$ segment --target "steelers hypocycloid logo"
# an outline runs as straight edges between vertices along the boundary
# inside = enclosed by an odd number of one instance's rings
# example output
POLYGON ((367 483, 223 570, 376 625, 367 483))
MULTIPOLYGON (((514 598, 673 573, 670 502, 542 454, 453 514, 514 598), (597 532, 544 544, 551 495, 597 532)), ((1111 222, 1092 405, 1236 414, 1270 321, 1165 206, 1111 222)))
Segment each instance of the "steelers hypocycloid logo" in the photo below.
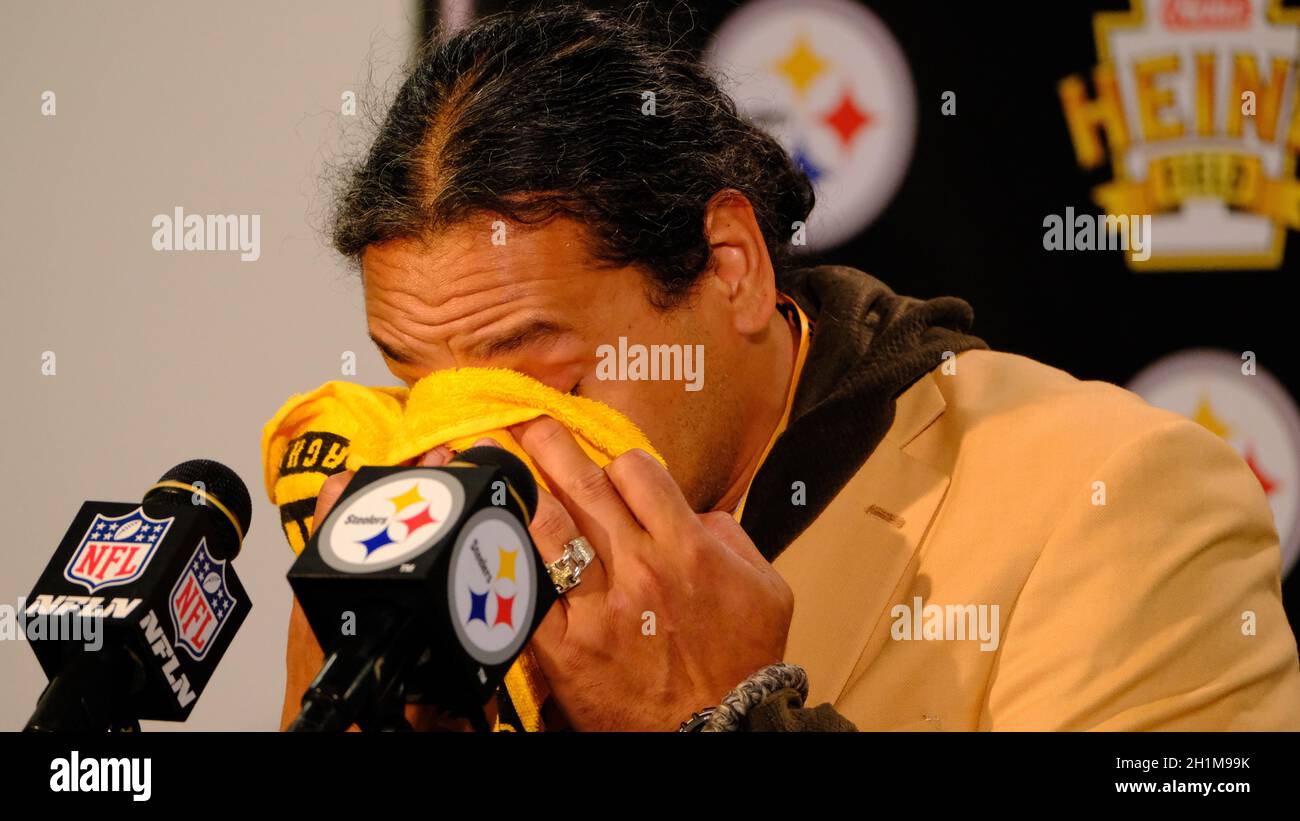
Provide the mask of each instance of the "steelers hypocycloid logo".
POLYGON ((1300 413, 1285 387, 1257 364, 1254 373, 1243 373, 1243 359, 1234 353, 1209 349, 1191 349, 1169 355, 1148 366, 1129 383, 1128 387, 1151 404, 1187 416, 1234 447, 1255 476, 1271 506, 1281 548, 1283 577, 1295 566, 1300 555, 1300 413))
POLYGON ((704 56, 741 112, 780 141, 814 186, 817 202, 803 235, 809 250, 825 249, 850 239, 883 212, 902 182, 911 157, 915 133, 916 99, 907 59, 886 24, 860 4, 846 0, 757 0, 733 12, 720 27, 704 56))
POLYGON ((333 568, 350 573, 361 573, 388 569, 416 557, 446 535, 447 528, 459 517, 464 505, 464 493, 459 483, 445 473, 431 470, 408 471, 375 483, 346 499, 324 527, 319 544, 322 559, 333 568))
POLYGON ((448 590, 451 619, 462 645, 471 656, 483 664, 500 664, 512 659, 527 638, 536 603, 536 578, 533 567, 532 546, 521 523, 502 508, 485 508, 472 515, 462 529, 451 557, 448 590))

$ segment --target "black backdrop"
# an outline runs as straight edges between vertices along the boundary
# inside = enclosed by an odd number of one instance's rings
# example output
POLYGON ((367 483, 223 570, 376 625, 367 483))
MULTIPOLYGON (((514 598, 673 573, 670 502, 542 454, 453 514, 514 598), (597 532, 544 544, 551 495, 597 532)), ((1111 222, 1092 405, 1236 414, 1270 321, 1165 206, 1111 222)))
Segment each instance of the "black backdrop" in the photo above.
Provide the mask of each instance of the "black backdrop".
MULTIPOLYGON (((1234 352, 1249 351, 1295 395, 1300 395, 1300 371, 1284 341, 1295 328, 1288 287, 1300 268, 1300 238, 1289 230, 1282 266, 1274 270, 1134 273, 1119 252, 1056 253, 1043 250, 1043 218, 1072 206, 1079 212, 1098 213, 1090 189, 1111 179, 1109 162, 1088 173, 1077 164, 1056 85, 1073 73, 1088 77, 1098 61, 1092 18, 1097 11, 1129 9, 1128 2, 944 3, 874 0, 865 4, 891 29, 907 56, 918 100, 916 148, 902 186, 881 216, 850 241, 812 256, 811 260, 853 265, 876 275, 900 292, 919 297, 952 294, 968 300, 975 308, 975 331, 995 349, 1022 354, 1066 370, 1079 377, 1123 384, 1160 356, 1186 348, 1212 347, 1234 352), (956 92, 957 116, 941 114, 941 94, 956 92)), ((687 46, 701 51, 720 22, 744 3, 725 0, 689 4, 662 1, 651 4, 687 46)), ((1284 581, 1284 594, 1293 628, 1300 633, 1300 567, 1284 581)), ((535 7, 535 3, 486 0, 477 4, 476 13, 535 7)), ((436 1, 424 8, 426 33, 437 22, 436 1)), ((622 8, 628 3, 588 2, 591 7, 622 8)))

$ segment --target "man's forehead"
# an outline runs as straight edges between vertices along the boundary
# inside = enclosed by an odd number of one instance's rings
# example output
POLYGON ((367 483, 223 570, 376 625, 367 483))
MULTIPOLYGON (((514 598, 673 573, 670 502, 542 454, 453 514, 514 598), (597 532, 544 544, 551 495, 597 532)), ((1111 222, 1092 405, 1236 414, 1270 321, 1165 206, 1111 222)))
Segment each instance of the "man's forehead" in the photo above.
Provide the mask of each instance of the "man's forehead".
POLYGON ((530 230, 505 228, 499 243, 493 242, 493 231, 472 223, 440 233, 434 238, 395 240, 367 247, 362 259, 363 277, 367 293, 392 291, 417 296, 432 306, 480 294, 489 294, 497 300, 520 298, 556 290, 587 287, 580 282, 594 264, 577 236, 578 229, 557 223, 530 230))
POLYGON ((425 345, 445 346, 454 355, 486 360, 496 355, 548 343, 576 329, 584 306, 593 296, 590 271, 557 241, 542 249, 522 236, 514 248, 466 243, 463 236, 444 242, 396 241, 370 247, 363 257, 367 312, 371 336, 385 353, 399 362, 418 360, 425 345))

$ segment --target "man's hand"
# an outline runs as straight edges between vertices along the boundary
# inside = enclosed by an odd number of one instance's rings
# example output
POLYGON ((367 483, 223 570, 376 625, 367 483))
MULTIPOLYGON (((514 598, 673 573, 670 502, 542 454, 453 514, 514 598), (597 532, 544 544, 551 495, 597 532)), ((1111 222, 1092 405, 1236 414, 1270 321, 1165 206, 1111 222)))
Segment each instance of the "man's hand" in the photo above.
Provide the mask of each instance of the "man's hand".
POLYGON ((793 609, 793 592, 752 543, 733 517, 721 511, 695 515, 672 477, 653 457, 641 450, 626 452, 603 469, 594 465, 564 426, 545 416, 510 430, 541 472, 555 496, 539 489, 538 510, 529 528, 545 562, 561 557, 564 544, 582 534, 597 554, 577 585, 545 617, 531 643, 559 706, 571 725, 578 730, 673 730, 694 711, 711 706, 756 670, 782 660, 793 609))
MULTIPOLYGON (((281 729, 287 729, 299 711, 303 694, 324 662, 324 655, 296 598, 292 606, 286 652, 287 677, 281 729)), ((432 707, 411 704, 406 707, 406 717, 415 730, 454 731, 469 731, 468 722, 444 716, 432 707)), ((354 471, 344 471, 329 477, 319 491, 313 519, 313 530, 318 529, 353 477, 354 471)), ((417 461, 420 466, 438 467, 450 460, 451 452, 443 446, 427 453, 417 461)), ((495 704, 489 706, 489 718, 493 713, 495 704)))

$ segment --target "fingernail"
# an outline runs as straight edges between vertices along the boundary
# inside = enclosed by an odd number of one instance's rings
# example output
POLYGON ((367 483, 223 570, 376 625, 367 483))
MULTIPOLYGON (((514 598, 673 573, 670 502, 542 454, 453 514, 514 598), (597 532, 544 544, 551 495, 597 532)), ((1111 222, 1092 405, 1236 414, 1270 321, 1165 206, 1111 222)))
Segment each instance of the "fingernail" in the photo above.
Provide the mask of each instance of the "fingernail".
POLYGON ((489 437, 485 437, 480 439, 474 443, 474 447, 486 446, 489 447, 501 447, 499 443, 494 439, 489 437))

